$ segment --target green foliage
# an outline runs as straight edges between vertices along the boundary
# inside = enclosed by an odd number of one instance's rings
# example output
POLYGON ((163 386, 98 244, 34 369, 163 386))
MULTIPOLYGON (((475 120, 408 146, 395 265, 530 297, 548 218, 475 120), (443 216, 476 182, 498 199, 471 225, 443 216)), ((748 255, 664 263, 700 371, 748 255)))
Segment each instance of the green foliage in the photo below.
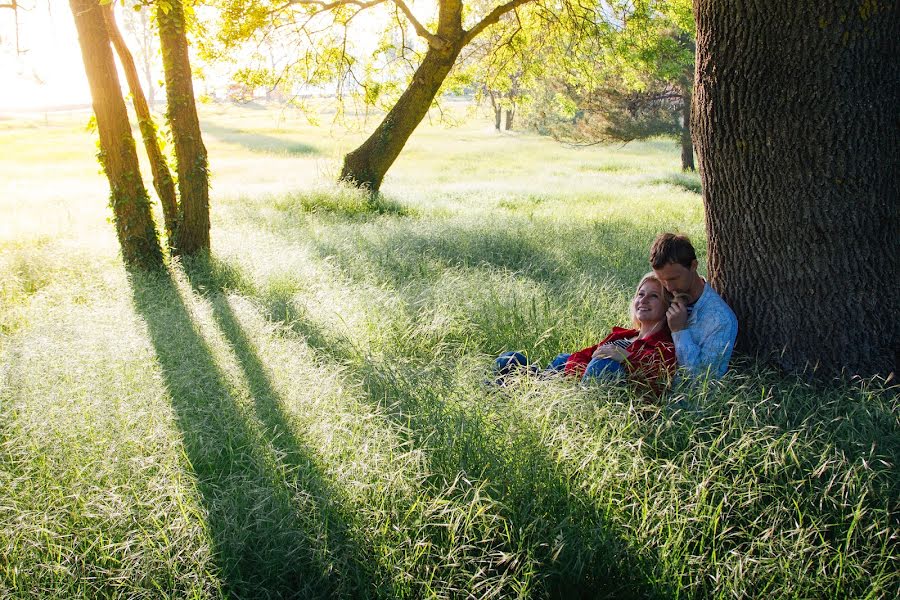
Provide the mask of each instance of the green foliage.
POLYGON ((536 83, 545 90, 534 95, 536 100, 525 118, 536 130, 575 143, 590 143, 615 140, 628 141, 660 135, 680 136, 683 129, 681 115, 685 94, 690 92, 693 75, 694 28, 690 2, 683 0, 641 0, 637 2, 607 2, 599 6, 596 12, 583 14, 579 22, 589 21, 592 27, 580 30, 571 25, 573 34, 563 40, 564 52, 551 52, 545 56, 555 66, 536 83), (570 100, 564 104, 558 101, 562 95, 570 100))

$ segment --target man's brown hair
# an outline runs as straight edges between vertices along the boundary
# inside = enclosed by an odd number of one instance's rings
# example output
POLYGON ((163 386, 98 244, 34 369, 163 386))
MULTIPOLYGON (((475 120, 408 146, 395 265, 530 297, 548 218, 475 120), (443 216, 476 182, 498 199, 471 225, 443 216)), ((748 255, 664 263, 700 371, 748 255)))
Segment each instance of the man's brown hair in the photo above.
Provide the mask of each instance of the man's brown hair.
POLYGON ((650 251, 650 264, 653 269, 659 269, 670 263, 677 263, 689 269, 696 258, 696 253, 688 237, 684 235, 669 233, 662 233, 657 236, 652 245, 650 251))

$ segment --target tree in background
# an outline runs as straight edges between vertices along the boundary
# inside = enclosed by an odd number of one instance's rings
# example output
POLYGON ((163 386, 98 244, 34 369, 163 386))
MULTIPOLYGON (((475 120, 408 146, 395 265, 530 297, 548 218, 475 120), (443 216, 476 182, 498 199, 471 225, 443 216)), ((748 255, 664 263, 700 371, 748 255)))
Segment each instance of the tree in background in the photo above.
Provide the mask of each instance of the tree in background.
POLYGON ((187 37, 188 24, 182 0, 154 0, 155 16, 158 26, 166 87, 167 107, 166 114, 174 144, 177 169, 179 198, 177 221, 173 247, 176 252, 182 254, 191 254, 210 249, 209 189, 207 152, 202 139, 194 95, 187 37))
POLYGON ((89 83, 99 136, 100 151, 98 156, 111 188, 110 200, 118 238, 126 264, 149 269, 162 267, 162 254, 147 192, 140 175, 138 160, 104 19, 103 9, 96 0, 69 0, 77 31, 87 78, 89 83))
POLYGON ((154 187, 162 205, 168 244, 172 247, 178 225, 178 206, 173 178, 163 155, 157 135, 157 128, 153 120, 139 80, 137 69, 132 56, 117 26, 113 4, 109 4, 104 7, 103 13, 108 34, 121 64, 127 80, 144 145, 150 163, 154 187))
POLYGON ((121 13, 122 19, 122 28, 136 44, 132 53, 133 58, 143 77, 147 100, 150 106, 156 105, 156 89, 158 85, 158 77, 154 72, 159 73, 158 57, 159 49, 158 37, 151 22, 150 12, 143 9, 144 3, 140 0, 130 0, 121 13))
POLYGON ((467 87, 476 89, 476 100, 480 104, 486 97, 490 102, 494 118, 494 126, 497 131, 512 129, 515 116, 520 106, 529 102, 532 90, 543 73, 541 57, 547 51, 546 32, 547 22, 535 11, 526 9, 506 14, 479 40, 472 43, 472 50, 458 62, 451 76, 456 88, 467 87), (504 127, 503 118, 504 110, 506 118, 504 127))
POLYGON ((547 56, 553 66, 544 70, 549 74, 538 82, 534 96, 540 99, 529 120, 538 131, 574 144, 591 144, 633 140, 662 135, 679 138, 682 145, 682 169, 695 169, 690 129, 690 115, 694 61, 694 31, 690 0, 615 0, 599 3, 592 14, 591 22, 572 29, 574 36, 555 38, 561 46, 547 56))
MULTIPOLYGON (((377 192, 387 171, 399 154, 409 137, 427 113, 463 50, 485 30, 499 21, 502 16, 537 0, 510 0, 494 5, 476 1, 466 4, 461 0, 438 0, 433 21, 420 21, 404 0, 374 0, 363 2, 344 0, 325 2, 318 0, 268 1, 221 0, 220 39, 231 47, 250 40, 271 39, 293 31, 294 47, 298 48, 298 58, 284 72, 294 69, 309 74, 325 74, 338 81, 338 93, 346 80, 370 102, 385 95, 381 80, 361 75, 357 71, 365 68, 351 51, 354 39, 348 32, 353 19, 364 11, 381 15, 382 44, 374 53, 414 67, 405 89, 391 106, 383 120, 363 144, 345 156, 339 179, 377 192)), ((370 68, 369 75, 378 75, 370 68)))
POLYGON ((711 281, 734 309, 740 323, 738 345, 742 350, 771 357, 791 371, 814 365, 826 373, 896 373, 900 340, 900 286, 896 285, 900 266, 900 155, 896 147, 900 132, 897 109, 900 104, 900 12, 896 3, 840 0, 754 3, 696 0, 697 50, 694 127, 703 187, 711 281))

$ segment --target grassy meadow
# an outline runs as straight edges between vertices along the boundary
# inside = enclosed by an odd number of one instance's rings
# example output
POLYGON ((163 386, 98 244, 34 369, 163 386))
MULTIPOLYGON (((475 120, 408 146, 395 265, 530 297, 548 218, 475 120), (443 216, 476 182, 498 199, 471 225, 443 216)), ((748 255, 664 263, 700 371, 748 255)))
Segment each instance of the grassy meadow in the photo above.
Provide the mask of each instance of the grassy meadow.
POLYGON ((742 361, 720 382, 681 386, 659 401, 626 388, 524 378, 504 388, 487 387, 492 357, 515 348, 540 361, 586 346, 627 320, 628 300, 647 266, 646 248, 659 230, 686 231, 706 253, 698 177, 680 173, 678 146, 664 140, 574 150, 526 133, 499 134, 480 116, 455 127, 425 122, 389 173, 377 203, 333 183, 343 154, 363 139, 365 129, 333 125, 325 113, 317 125, 292 112, 257 107, 205 106, 201 115, 212 173, 212 256, 171 262, 165 274, 127 273, 121 262, 86 113, 0 120, 0 479, 0 598, 895 598, 900 596, 900 422, 896 390, 876 381, 809 383, 742 361))

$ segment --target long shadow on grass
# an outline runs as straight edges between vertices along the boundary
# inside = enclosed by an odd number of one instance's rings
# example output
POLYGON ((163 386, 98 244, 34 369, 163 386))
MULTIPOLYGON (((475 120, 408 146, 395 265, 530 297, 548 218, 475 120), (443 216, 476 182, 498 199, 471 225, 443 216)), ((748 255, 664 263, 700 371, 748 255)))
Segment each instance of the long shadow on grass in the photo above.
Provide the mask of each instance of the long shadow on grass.
MULTIPOLYGON (((508 537, 499 542, 491 533, 468 532, 485 544, 484 554, 500 553, 517 558, 480 567, 484 579, 509 577, 519 568, 537 569, 532 578, 536 583, 535 595, 562 598, 668 598, 676 596, 669 583, 660 580, 656 560, 645 553, 639 556, 606 524, 605 511, 581 491, 579 483, 568 478, 557 460, 550 455, 535 427, 514 414, 513 403, 466 402, 446 369, 432 368, 421 372, 407 359, 373 360, 360 356, 350 341, 324 329, 290 300, 256 290, 252 292, 264 306, 270 319, 278 321, 298 335, 327 360, 341 365, 353 377, 361 381, 371 403, 395 420, 400 430, 409 431, 414 447, 425 448, 435 494, 439 494, 461 474, 470 481, 483 481, 493 498, 499 502, 501 516, 508 524, 508 537)), ((434 524, 431 542, 450 553, 452 544, 445 526, 434 524)), ((220 264, 216 269, 226 277, 235 268, 220 264)), ((205 287, 216 287, 215 281, 205 283, 205 287)), ((456 501, 466 503, 464 495, 456 501)))
POLYGON ((314 146, 301 142, 239 129, 231 128, 216 124, 209 121, 203 121, 202 130, 214 136, 222 142, 239 145, 253 152, 275 154, 283 154, 297 156, 318 154, 319 150, 314 146))
POLYGON ((227 597, 240 598, 307 598, 370 595, 374 590, 370 569, 374 563, 355 542, 347 525, 349 518, 339 495, 317 465, 315 455, 294 435, 292 426, 281 409, 282 402, 259 359, 224 297, 213 298, 215 320, 230 343, 249 386, 253 409, 242 409, 207 343, 198 332, 176 284, 171 277, 134 273, 131 278, 134 304, 146 322, 183 437, 184 448, 196 476, 212 541, 217 572, 227 597))

